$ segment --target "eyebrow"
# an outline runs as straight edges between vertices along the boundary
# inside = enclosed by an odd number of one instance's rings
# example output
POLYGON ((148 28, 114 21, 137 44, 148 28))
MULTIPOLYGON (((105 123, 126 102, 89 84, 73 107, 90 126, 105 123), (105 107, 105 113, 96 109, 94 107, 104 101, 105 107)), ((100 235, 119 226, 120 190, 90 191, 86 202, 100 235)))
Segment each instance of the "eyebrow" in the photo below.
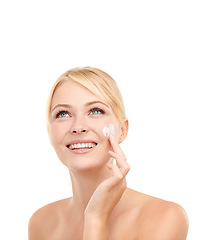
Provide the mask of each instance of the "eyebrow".
POLYGON ((85 104, 85 106, 87 106, 98 103, 102 104, 109 108, 109 106, 105 103, 101 101, 92 101, 85 104))
MULTIPOLYGON (((86 107, 94 104, 99 103, 105 105, 108 109, 109 107, 106 103, 99 101, 89 101, 91 102, 87 102, 85 105, 86 107)), ((52 108, 51 112, 55 110, 53 109, 56 109, 58 107, 64 107, 71 108, 73 107, 69 104, 58 104, 56 105, 52 108)))

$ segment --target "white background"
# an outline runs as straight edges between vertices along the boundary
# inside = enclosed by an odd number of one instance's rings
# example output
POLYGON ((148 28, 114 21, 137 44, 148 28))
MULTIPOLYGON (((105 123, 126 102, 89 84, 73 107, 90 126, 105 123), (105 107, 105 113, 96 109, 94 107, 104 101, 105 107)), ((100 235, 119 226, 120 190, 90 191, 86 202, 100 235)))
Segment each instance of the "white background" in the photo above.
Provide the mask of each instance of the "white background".
POLYGON ((68 171, 57 158, 48 140, 45 121, 45 110, 47 98, 51 87, 59 75, 70 68, 78 66, 94 66, 106 71, 116 80, 123 95, 130 124, 130 131, 127 139, 122 145, 131 168, 128 178, 128 186, 138 191, 167 200, 179 203, 188 213, 190 224, 188 239, 206 239, 205 227, 206 201, 205 187, 206 133, 206 15, 205 1, 194 0, 120 1, 107 0, 101 1, 60 1, 39 1, 7 1, 0 2, 0 22, 1 26, 0 61, 0 136, 1 140, 0 163, 1 202, 0 207, 1 228, 0 239, 27 239, 27 225, 30 217, 37 209, 46 204, 72 195, 68 171))

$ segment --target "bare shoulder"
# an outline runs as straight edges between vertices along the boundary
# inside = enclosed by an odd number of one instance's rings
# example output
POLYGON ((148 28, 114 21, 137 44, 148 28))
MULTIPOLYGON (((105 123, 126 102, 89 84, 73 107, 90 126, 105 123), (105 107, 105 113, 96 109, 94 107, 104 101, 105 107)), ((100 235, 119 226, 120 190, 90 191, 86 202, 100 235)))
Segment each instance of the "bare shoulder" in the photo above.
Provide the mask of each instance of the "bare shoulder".
POLYGON ((138 235, 141 236, 141 239, 149 239, 156 240, 154 239, 162 240, 166 239, 171 240, 185 240, 187 235, 188 229, 188 218, 186 213, 184 209, 179 205, 173 202, 170 202, 157 198, 141 193, 131 190, 130 191, 133 199, 132 201, 134 205, 134 199, 138 209, 137 213, 136 224, 138 231, 138 235))
POLYGON ((55 232, 58 226, 58 225, 60 218, 60 214, 62 207, 67 200, 68 199, 64 199, 59 201, 51 203, 37 210, 31 217, 29 222, 28 227, 29 240, 36 240, 51 239, 53 239, 48 237, 50 236, 55 236, 55 232))
POLYGON ((156 227, 157 238, 160 239, 165 239, 166 237, 169 239, 181 240, 185 240, 187 236, 189 224, 187 215, 184 209, 179 205, 175 203, 171 202, 166 202, 164 207, 159 206, 160 210, 162 209, 162 211, 157 220, 158 225, 156 227))

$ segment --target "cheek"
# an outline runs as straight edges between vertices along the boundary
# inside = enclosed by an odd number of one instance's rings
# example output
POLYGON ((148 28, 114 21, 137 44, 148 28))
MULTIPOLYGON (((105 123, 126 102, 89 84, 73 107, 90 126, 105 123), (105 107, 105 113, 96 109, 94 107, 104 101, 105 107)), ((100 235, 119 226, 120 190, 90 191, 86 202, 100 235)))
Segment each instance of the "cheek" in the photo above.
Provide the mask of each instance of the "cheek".
POLYGON ((111 123, 109 122, 105 122, 101 123, 96 123, 92 126, 91 127, 92 130, 103 140, 107 139, 106 138, 103 133, 103 131, 104 127, 109 125, 111 123))
POLYGON ((114 130, 113 135, 117 143, 118 141, 119 143, 120 136, 121 134, 119 124, 118 124, 115 122, 109 121, 105 123, 97 126, 96 124, 94 128, 93 126, 93 131, 95 131, 97 135, 98 135, 101 142, 102 144, 103 142, 104 147, 108 148, 109 150, 111 147, 111 145, 109 139, 104 135, 103 130, 105 126, 107 126, 112 123, 114 126, 114 130))
POLYGON ((55 146, 55 145, 60 143, 63 135, 63 128, 57 124, 53 123, 51 126, 50 131, 50 137, 52 145, 55 146))

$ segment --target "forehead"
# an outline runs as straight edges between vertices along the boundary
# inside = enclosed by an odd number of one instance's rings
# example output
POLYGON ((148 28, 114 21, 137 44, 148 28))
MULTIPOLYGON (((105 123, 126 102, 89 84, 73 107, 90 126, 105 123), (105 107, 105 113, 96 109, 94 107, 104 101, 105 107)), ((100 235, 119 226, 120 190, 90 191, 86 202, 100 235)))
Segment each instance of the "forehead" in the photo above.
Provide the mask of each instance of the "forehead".
POLYGON ((71 103, 80 103, 92 101, 96 101, 98 100, 104 103, 106 103, 98 97, 85 87, 79 83, 76 82, 71 79, 69 79, 60 83, 57 87, 54 93, 51 103, 51 110, 56 104, 71 103))

